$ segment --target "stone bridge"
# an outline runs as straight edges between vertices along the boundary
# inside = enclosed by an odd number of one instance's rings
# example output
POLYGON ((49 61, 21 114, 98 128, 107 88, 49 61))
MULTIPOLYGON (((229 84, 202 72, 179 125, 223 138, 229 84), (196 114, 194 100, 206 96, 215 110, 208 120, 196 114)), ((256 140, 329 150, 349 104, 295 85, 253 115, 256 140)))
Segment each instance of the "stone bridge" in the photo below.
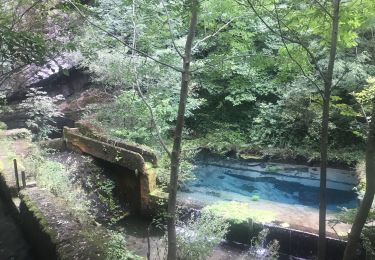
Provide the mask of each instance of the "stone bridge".
POLYGON ((150 148, 135 144, 116 140, 109 138, 96 127, 85 121, 76 123, 76 128, 72 128, 64 127, 63 136, 65 143, 67 149, 77 152, 87 154, 105 161, 111 163, 111 171, 113 171, 120 197, 123 200, 131 206, 132 210, 140 213, 143 215, 148 215, 152 213, 151 192, 155 190, 156 186, 156 176, 157 158, 155 154, 150 148))

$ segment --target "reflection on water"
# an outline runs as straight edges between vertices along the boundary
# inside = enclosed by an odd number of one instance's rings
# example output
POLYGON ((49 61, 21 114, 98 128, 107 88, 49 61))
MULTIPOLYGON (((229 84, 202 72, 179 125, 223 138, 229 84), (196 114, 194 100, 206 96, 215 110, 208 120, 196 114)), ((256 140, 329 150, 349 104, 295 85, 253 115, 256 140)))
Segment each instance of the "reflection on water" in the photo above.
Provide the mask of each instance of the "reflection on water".
MULTIPOLYGON (((258 172, 249 170, 233 169, 213 165, 203 164, 198 164, 195 171, 196 179, 187 183, 180 191, 187 192, 193 197, 203 193, 215 197, 225 200, 237 200, 242 201, 267 200, 281 203, 302 205, 317 208, 319 207, 319 187, 305 185, 304 182, 312 181, 308 179, 300 178, 296 181, 288 181, 275 178, 276 174, 264 174, 260 177, 258 172)), ((331 189, 327 189, 327 208, 333 211, 337 211, 340 207, 355 208, 357 204, 357 196, 355 192, 342 190, 331 189)))

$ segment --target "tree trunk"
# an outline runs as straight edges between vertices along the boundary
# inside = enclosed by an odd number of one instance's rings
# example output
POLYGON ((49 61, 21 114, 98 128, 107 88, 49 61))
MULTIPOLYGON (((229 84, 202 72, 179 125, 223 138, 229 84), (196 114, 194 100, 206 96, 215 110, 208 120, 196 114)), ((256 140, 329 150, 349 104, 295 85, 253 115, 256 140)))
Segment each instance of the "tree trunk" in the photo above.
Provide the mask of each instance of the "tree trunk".
POLYGON ((361 232, 364 226, 370 210, 374 199, 375 187, 375 98, 373 101, 372 116, 368 136, 366 154, 366 188, 364 197, 355 219, 349 235, 349 239, 344 253, 344 260, 350 260, 354 259, 358 245, 360 237, 361 232))
POLYGON ((197 25, 198 7, 198 0, 190 0, 192 10, 189 29, 185 47, 185 53, 183 59, 183 69, 181 79, 181 83, 180 98, 174 137, 173 149, 171 155, 171 167, 169 188, 168 211, 167 225, 168 227, 168 253, 167 260, 177 260, 177 248, 175 224, 176 218, 176 200, 178 181, 178 177, 180 165, 182 134, 184 123, 185 112, 189 86, 190 84, 190 69, 192 46, 197 25))
POLYGON ((326 179, 327 175, 328 147, 328 131, 329 117, 330 95, 330 87, 325 87, 323 105, 323 113, 321 139, 321 153, 320 178, 319 211, 319 229, 318 252, 318 260, 325 260, 326 244, 326 179))
POLYGON ((336 56, 338 32, 339 20, 339 16, 340 0, 332 0, 333 8, 332 21, 332 25, 330 49, 330 53, 327 71, 324 78, 323 110, 322 120, 321 139, 321 147, 320 184, 320 190, 319 199, 320 203, 319 208, 319 229, 318 252, 318 260, 325 260, 326 250, 326 184, 327 174, 328 152, 328 137, 329 115, 331 91, 332 85, 333 73, 335 62, 336 56))

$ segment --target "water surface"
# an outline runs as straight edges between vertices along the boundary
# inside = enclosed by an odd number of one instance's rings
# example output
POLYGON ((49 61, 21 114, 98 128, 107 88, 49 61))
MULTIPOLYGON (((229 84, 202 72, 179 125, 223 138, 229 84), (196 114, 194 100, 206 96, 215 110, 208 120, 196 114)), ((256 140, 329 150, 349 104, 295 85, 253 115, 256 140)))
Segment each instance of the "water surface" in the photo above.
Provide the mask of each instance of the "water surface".
MULTIPOLYGON (((319 193, 318 180, 302 177, 294 178, 285 177, 279 178, 286 173, 280 172, 259 174, 259 171, 248 169, 239 169, 226 167, 204 163, 199 163, 195 170, 195 175, 196 179, 187 183, 181 189, 181 193, 189 193, 189 197, 199 199, 209 196, 215 197, 219 200, 254 201, 260 201, 264 200, 286 204, 301 205, 315 208, 319 208, 319 193)), ((327 188, 327 209, 333 211, 338 211, 341 207, 354 208, 357 206, 357 194, 352 190, 347 190, 327 188)))

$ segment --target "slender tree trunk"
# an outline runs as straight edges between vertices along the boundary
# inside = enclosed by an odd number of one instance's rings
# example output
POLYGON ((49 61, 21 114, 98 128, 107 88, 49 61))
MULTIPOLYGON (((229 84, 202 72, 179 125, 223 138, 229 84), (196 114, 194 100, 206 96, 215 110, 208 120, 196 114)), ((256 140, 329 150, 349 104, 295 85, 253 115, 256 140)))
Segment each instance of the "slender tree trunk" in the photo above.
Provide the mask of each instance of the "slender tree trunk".
POLYGON ((364 197, 355 219, 349 235, 349 239, 345 250, 343 260, 350 260, 354 259, 359 242, 361 232, 364 226, 370 210, 374 199, 375 187, 375 98, 373 101, 372 116, 368 136, 366 154, 366 188, 364 197))
POLYGON ((183 59, 183 69, 181 79, 181 83, 180 98, 174 137, 173 149, 171 155, 171 168, 169 188, 168 213, 168 218, 167 222, 168 230, 168 253, 167 260, 177 260, 177 248, 175 224, 176 220, 176 197, 177 193, 178 177, 180 165, 182 135, 186 105, 188 94, 188 90, 190 83, 190 69, 192 46, 197 25, 198 13, 198 0, 190 0, 192 10, 189 29, 185 47, 185 53, 183 59))
POLYGON ((330 53, 327 71, 325 75, 324 82, 323 107, 322 123, 321 136, 321 147, 320 184, 320 190, 319 199, 320 203, 319 210, 319 229, 318 252, 318 260, 325 260, 326 250, 326 184, 327 174, 328 152, 328 133, 329 119, 330 101, 332 84, 333 74, 336 56, 337 44, 339 21, 339 16, 340 0, 332 0, 333 8, 332 21, 332 25, 330 49, 330 53))
POLYGON ((326 180, 327 176, 328 146, 328 130, 329 118, 330 96, 330 87, 325 87, 324 95, 323 108, 323 114, 321 136, 321 153, 320 178, 319 211, 319 229, 318 252, 318 260, 325 260, 326 244, 326 180))

